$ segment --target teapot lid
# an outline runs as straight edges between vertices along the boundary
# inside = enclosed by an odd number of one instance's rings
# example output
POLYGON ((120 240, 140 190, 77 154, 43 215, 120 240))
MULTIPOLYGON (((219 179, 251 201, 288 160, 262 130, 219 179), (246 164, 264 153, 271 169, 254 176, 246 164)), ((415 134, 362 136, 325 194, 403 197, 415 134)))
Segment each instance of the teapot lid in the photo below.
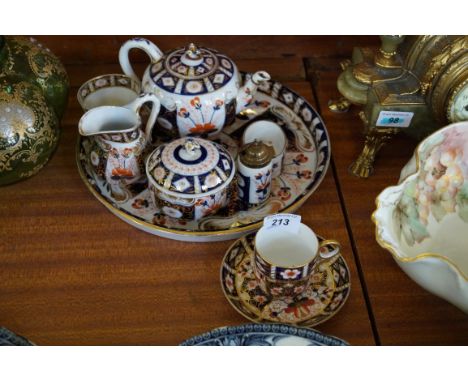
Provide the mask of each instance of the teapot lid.
POLYGON ((166 57, 150 66, 150 75, 154 83, 160 88, 170 93, 185 95, 198 95, 212 92, 222 87, 230 81, 234 76, 236 72, 236 67, 231 59, 213 49, 198 47, 192 43, 186 48, 180 48, 168 53, 166 57))
POLYGON ((188 195, 192 196, 204 196, 215 192, 230 183, 235 173, 235 165, 230 153, 221 145, 204 139, 192 137, 185 137, 160 146, 149 156, 147 164, 147 174, 153 184, 162 191, 168 194, 176 196, 188 195))

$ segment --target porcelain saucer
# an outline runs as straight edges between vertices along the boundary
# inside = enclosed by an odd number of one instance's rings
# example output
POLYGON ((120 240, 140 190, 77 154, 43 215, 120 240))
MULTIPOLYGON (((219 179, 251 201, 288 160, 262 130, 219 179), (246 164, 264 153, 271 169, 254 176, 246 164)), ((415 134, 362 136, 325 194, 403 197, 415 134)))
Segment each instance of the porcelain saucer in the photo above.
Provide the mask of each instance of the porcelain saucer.
POLYGON ((295 297, 274 297, 264 292, 254 274, 252 266, 254 232, 237 240, 228 250, 223 259, 221 269, 221 283, 224 294, 234 309, 246 318, 254 322, 291 324, 297 326, 312 327, 322 323, 336 314, 346 302, 350 292, 350 274, 348 266, 340 253, 328 261, 321 264, 317 271, 312 274, 309 287, 302 293, 295 297))

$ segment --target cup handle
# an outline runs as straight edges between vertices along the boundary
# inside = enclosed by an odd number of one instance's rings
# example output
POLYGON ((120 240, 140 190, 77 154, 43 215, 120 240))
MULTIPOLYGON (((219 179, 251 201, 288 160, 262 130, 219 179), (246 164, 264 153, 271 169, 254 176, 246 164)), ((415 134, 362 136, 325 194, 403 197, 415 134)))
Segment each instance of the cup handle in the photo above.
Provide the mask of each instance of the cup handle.
POLYGON ((133 39, 126 41, 121 47, 119 51, 119 59, 120 65, 124 73, 135 80, 141 82, 135 73, 129 59, 129 54, 130 50, 135 48, 143 50, 149 57, 152 64, 160 60, 163 56, 163 54, 159 48, 155 44, 148 40, 143 38, 133 38, 133 39))
POLYGON ((341 245, 338 241, 334 240, 323 240, 319 245, 318 251, 319 257, 319 262, 317 263, 320 263, 331 258, 339 253, 341 249, 341 245))
POLYGON ((152 103, 151 112, 146 125, 145 131, 145 135, 148 142, 151 142, 151 136, 152 130, 156 122, 156 119, 159 113, 160 109, 160 102, 158 98, 152 93, 142 93, 133 101, 129 104, 124 107, 128 108, 138 114, 143 104, 148 102, 152 103))

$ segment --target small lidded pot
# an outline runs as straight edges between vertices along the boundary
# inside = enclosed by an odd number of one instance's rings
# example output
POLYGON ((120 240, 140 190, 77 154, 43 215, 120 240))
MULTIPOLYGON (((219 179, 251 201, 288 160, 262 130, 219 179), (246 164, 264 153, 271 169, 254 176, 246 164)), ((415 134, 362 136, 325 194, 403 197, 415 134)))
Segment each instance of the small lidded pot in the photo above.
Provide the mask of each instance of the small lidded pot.
POLYGON ((162 213, 170 217, 191 220, 198 220, 206 216, 214 214, 228 203, 228 187, 235 174, 235 163, 229 152, 222 146, 214 142, 199 138, 191 137, 184 137, 161 145, 150 154, 146 162, 146 173, 148 178, 149 186, 154 202, 160 209, 162 213))
POLYGON ((268 145, 273 147, 275 155, 272 160, 272 178, 275 178, 281 175, 283 162, 287 144, 287 138, 282 128, 276 123, 266 120, 259 120, 249 125, 245 130, 243 134, 242 140, 244 144, 254 141, 255 139, 260 140, 268 145))
POLYGON ((261 141, 256 140, 247 144, 242 147, 237 160, 238 174, 238 196, 245 208, 260 205, 267 201, 271 191, 272 169, 272 160, 275 154, 273 147, 266 144, 261 141))

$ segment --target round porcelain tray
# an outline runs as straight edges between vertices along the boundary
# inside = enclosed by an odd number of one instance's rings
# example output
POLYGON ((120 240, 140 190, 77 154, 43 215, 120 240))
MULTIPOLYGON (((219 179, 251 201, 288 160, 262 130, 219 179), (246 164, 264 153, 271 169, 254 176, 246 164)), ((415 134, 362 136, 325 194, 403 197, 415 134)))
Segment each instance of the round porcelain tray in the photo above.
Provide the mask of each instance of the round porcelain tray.
POLYGON ((89 146, 89 138, 79 137, 77 148, 77 162, 80 175, 88 188, 96 198, 118 217, 137 228, 150 233, 172 239, 195 242, 217 241, 234 239, 260 228, 264 216, 281 212, 292 212, 298 209, 317 188, 323 179, 329 164, 330 156, 330 142, 325 126, 319 115, 306 100, 278 82, 272 81, 262 86, 256 94, 255 99, 251 107, 238 116, 233 124, 224 129, 220 141, 234 154, 237 150, 237 145, 246 126, 253 120, 266 119, 276 122, 282 127, 288 139, 288 143, 282 172, 280 176, 273 180, 271 197, 265 205, 244 211, 230 212, 226 210, 216 215, 204 218, 197 222, 184 221, 162 215, 152 201, 145 184, 141 184, 141 191, 134 197, 120 203, 112 198, 106 182, 95 175, 88 163, 87 150, 89 146))

